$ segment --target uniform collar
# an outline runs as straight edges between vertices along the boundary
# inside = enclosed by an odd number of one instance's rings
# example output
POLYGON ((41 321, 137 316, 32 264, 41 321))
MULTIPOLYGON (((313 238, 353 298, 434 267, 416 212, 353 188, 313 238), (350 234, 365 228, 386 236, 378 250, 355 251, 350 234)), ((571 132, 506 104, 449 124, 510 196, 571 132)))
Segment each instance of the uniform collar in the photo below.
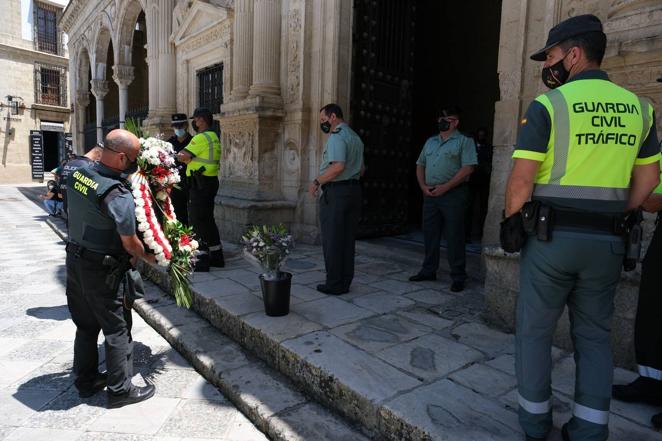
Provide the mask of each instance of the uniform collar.
POLYGON ((331 133, 338 133, 341 131, 338 129, 342 129, 345 126, 347 126, 347 123, 343 121, 344 122, 339 123, 336 127, 331 133))
POLYGON ((605 80, 609 81, 609 77, 607 73, 603 70, 599 69, 592 69, 581 72, 570 79, 568 82, 579 80, 594 79, 605 80))
POLYGON ((458 131, 456 128, 456 130, 452 132, 450 136, 446 139, 444 140, 438 132, 437 136, 437 140, 438 139, 440 143, 444 143, 456 138, 460 135, 458 135, 458 131))
POLYGON ((100 173, 100 174, 111 177, 119 178, 121 177, 121 173, 114 170, 105 165, 100 162, 96 162, 91 166, 96 170, 100 173))

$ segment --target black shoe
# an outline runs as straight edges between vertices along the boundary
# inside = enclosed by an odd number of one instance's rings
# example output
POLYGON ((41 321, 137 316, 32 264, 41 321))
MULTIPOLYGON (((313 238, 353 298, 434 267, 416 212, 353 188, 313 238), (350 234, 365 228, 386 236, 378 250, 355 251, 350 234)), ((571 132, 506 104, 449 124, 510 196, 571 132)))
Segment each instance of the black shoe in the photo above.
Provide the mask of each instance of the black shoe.
POLYGON ((409 276, 409 281, 415 282, 422 281, 435 281, 436 279, 436 274, 432 273, 433 274, 430 274, 419 273, 410 277, 409 276))
POLYGON ((209 272, 210 270, 210 259, 209 254, 203 253, 205 254, 200 254, 197 256, 197 260, 195 264, 194 272, 209 272))
POLYGON ((662 381, 655 380, 647 377, 640 376, 634 381, 626 385, 614 385, 612 388, 612 396, 618 400, 628 402, 639 402, 657 406, 662 405, 662 381))
POLYGON ((218 250, 215 250, 210 253, 210 260, 209 264, 212 268, 213 267, 223 268, 225 265, 223 251, 222 249, 218 250))
POLYGON ((569 433, 567 427, 568 423, 565 423, 562 427, 561 432, 563 440, 564 441, 570 441, 570 438, 569 433))
POLYGON ((78 388, 80 398, 88 398, 103 390, 106 386, 107 382, 107 373, 99 373, 90 385, 80 386, 76 384, 77 390, 78 388))
POLYGON ((662 429, 662 413, 658 413, 651 418, 652 425, 657 429, 662 429))
POLYGON ((155 392, 155 386, 151 384, 148 384, 144 387, 139 387, 132 385, 130 391, 123 394, 115 395, 108 392, 108 408, 118 408, 126 405, 133 404, 144 401, 152 397, 155 392))
POLYGON ((465 287, 465 283, 464 282, 456 281, 451 283, 450 291, 455 292, 459 292, 463 291, 465 287))
POLYGON ((316 289, 320 292, 331 295, 340 295, 348 293, 350 291, 348 290, 349 289, 337 291, 339 290, 333 290, 327 287, 328 286, 324 284, 320 284, 318 285, 317 285, 316 289))

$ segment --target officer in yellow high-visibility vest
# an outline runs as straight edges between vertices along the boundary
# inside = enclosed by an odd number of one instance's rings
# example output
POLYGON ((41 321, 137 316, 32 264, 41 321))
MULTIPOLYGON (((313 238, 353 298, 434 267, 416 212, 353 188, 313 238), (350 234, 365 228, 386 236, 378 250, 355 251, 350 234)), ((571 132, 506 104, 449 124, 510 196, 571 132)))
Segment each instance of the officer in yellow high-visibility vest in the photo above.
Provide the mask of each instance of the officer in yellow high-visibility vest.
MULTIPOLYGON (((635 346, 636 360, 638 367, 639 377, 627 385, 614 385, 611 393, 615 399, 630 402, 640 402, 656 406, 662 406, 662 298, 660 294, 662 283, 662 185, 660 185, 643 205, 643 209, 649 212, 657 214, 656 228, 642 264, 637 313, 635 323, 635 346)), ((662 413, 658 413, 651 418, 652 425, 658 429, 662 429, 662 413)))
POLYGON ((210 266, 219 267, 224 267, 224 257, 218 229, 214 217, 215 196, 219 188, 219 181, 218 177, 221 155, 221 144, 217 135, 212 129, 213 119, 211 111, 205 108, 196 108, 192 117, 192 127, 197 133, 186 147, 177 154, 177 160, 187 164, 187 173, 189 187, 188 212, 189 222, 200 241, 198 260, 194 271, 209 271, 210 266))
POLYGON ((520 264, 520 291, 517 302, 516 347, 516 371, 518 382, 519 420, 528 440, 545 440, 552 427, 551 396, 551 343, 558 319, 567 304, 575 349, 576 373, 573 416, 561 429, 565 441, 602 441, 608 438, 608 420, 613 371, 610 332, 614 294, 620 275, 626 248, 623 234, 625 213, 639 207, 659 183, 659 148, 657 143, 652 106, 632 93, 610 82, 606 73, 600 69, 607 42, 600 20, 591 14, 568 18, 550 30, 546 46, 530 58, 544 62, 541 79, 552 90, 538 97, 529 107, 522 121, 513 157, 514 163, 507 185, 504 225, 519 222, 529 234, 522 248, 520 264))

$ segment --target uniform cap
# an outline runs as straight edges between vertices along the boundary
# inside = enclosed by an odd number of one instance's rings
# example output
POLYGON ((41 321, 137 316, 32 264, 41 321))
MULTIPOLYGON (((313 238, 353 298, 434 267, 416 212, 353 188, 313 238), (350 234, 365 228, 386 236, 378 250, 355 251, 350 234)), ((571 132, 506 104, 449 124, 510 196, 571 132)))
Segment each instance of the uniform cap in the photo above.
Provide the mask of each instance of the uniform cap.
POLYGON ((587 14, 569 18, 561 22, 552 28, 549 32, 545 47, 532 54, 530 58, 536 61, 545 61, 546 57, 546 51, 566 40, 579 35, 591 32, 603 32, 602 24, 598 17, 591 14, 587 14))
POLYGON ((172 115, 171 121, 171 125, 179 124, 183 123, 187 123, 187 115, 183 113, 177 113, 172 115))
POLYGON ((201 107, 195 109, 192 117, 190 118, 192 119, 196 117, 203 116, 207 116, 211 117, 212 116, 212 112, 207 108, 201 107))

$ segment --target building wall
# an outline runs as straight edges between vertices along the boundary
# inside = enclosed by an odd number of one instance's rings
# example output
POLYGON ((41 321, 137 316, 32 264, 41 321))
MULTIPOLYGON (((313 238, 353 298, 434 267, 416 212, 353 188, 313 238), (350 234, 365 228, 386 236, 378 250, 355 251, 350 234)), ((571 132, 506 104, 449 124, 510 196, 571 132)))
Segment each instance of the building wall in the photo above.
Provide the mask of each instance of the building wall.
MULTIPOLYGON (((67 67, 68 57, 66 52, 61 56, 35 51, 32 34, 32 0, 5 0, 6 6, 3 10, 3 25, 0 29, 0 70, 2 77, 0 84, 0 184, 31 182, 29 134, 30 130, 40 130, 41 120, 64 123, 64 130, 69 131, 70 110, 66 108, 35 104, 34 71, 34 62, 67 67), (22 98, 18 115, 10 115, 7 95, 22 98)), ((66 1, 60 0, 51 4, 66 5, 66 1)))

